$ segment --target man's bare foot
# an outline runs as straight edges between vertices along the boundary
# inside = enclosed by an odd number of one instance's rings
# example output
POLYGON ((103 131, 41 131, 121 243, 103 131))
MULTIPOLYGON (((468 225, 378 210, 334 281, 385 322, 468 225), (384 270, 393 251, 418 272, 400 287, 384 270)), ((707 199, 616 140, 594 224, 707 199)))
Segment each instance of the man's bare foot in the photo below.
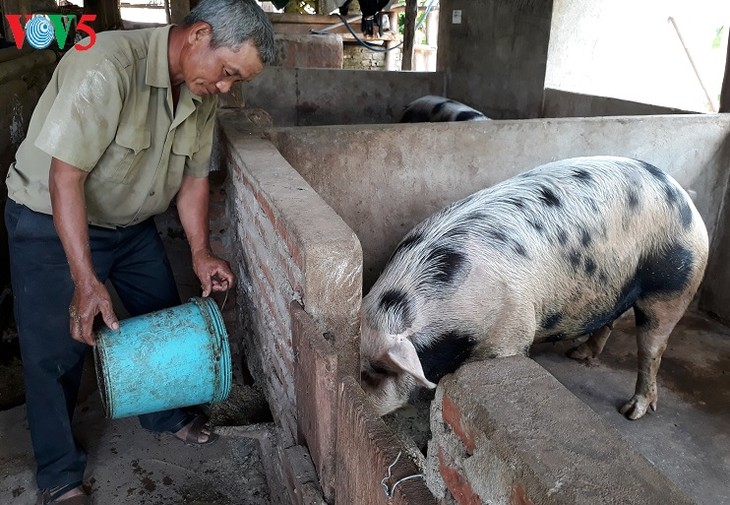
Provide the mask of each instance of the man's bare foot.
POLYGON ((175 437, 190 445, 203 445, 211 443, 219 437, 213 434, 209 425, 207 415, 199 414, 181 429, 174 433, 175 437))
POLYGON ((86 504, 90 503, 89 498, 82 486, 77 487, 72 489, 51 501, 49 497, 44 496, 44 500, 43 503, 51 505, 55 504, 62 505, 67 503, 72 504, 86 504))

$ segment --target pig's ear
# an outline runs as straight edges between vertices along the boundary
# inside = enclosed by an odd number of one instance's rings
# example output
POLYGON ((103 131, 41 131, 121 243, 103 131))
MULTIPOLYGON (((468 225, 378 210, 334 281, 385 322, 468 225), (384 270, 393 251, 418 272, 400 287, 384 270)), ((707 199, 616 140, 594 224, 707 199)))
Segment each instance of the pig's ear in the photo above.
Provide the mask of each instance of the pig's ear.
POLYGON ((411 375, 422 385, 430 389, 436 388, 436 384, 429 381, 425 376, 415 348, 410 339, 401 336, 395 337, 395 343, 389 349, 387 353, 388 359, 398 368, 411 375))

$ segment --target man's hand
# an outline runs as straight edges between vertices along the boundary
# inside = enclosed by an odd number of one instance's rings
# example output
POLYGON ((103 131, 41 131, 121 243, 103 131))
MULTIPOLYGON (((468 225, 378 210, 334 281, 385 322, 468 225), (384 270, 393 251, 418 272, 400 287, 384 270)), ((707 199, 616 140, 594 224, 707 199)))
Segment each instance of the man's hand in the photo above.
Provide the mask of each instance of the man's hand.
POLYGON ((224 260, 217 257, 208 249, 202 249, 193 253, 192 258, 193 268, 195 273, 201 282, 202 296, 207 297, 213 292, 217 292, 226 291, 235 285, 235 276, 231 270, 229 264, 224 260))
POLYGON ((101 313, 104 323, 113 330, 119 329, 118 319, 113 310, 112 302, 108 291, 104 285, 96 279, 86 282, 77 284, 69 309, 71 337, 75 340, 92 346, 96 345, 96 336, 93 328, 96 315, 101 313))
POLYGON ((180 220, 191 248, 193 269, 201 283, 202 296, 207 297, 213 292, 225 291, 234 286, 235 276, 232 272, 228 263, 214 255, 211 251, 209 241, 208 209, 209 203, 209 185, 207 177, 199 178, 184 175, 181 188, 177 196, 177 207, 180 220))

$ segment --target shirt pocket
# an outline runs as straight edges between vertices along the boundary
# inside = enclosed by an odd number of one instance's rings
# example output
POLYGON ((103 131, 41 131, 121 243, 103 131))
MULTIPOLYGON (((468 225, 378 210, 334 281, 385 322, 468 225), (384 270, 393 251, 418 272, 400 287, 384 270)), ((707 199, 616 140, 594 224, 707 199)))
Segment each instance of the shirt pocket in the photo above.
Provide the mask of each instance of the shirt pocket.
POLYGON ((114 141, 107 149, 92 172, 92 174, 102 179, 121 183, 128 182, 133 178, 133 169, 143 163, 143 158, 138 155, 151 146, 151 137, 149 129, 122 123, 118 129, 114 141))
POLYGON ((179 156, 184 156, 188 158, 192 158, 197 149, 196 143, 197 139, 197 135, 186 133, 176 133, 172 145, 172 154, 179 156))

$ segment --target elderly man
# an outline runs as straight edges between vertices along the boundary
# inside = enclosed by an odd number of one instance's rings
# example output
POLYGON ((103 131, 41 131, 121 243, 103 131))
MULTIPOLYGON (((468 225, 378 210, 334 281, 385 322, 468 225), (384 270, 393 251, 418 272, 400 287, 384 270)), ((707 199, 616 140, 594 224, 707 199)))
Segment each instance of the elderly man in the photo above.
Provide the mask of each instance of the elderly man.
MULTIPOLYGON (((230 288, 236 280, 227 263, 211 252, 208 235, 208 170, 218 93, 226 93, 236 81, 246 81, 256 76, 274 55, 273 28, 255 0, 201 0, 180 26, 100 33, 89 51, 70 50, 61 61, 34 111, 27 134, 7 175, 8 199, 5 215, 10 244, 11 276, 24 370, 27 412, 43 503, 74 505, 92 503, 81 486, 87 457, 72 436, 71 424, 87 345, 95 345, 94 320, 98 315, 109 328, 119 328, 105 281, 111 282, 128 312, 135 316, 181 303, 170 267, 152 217, 166 210, 173 197, 191 249, 193 268, 201 283, 203 296, 230 288)), ((141 426, 152 431, 169 432, 186 443, 205 445, 216 439, 204 416, 174 410, 140 416, 141 426)))

